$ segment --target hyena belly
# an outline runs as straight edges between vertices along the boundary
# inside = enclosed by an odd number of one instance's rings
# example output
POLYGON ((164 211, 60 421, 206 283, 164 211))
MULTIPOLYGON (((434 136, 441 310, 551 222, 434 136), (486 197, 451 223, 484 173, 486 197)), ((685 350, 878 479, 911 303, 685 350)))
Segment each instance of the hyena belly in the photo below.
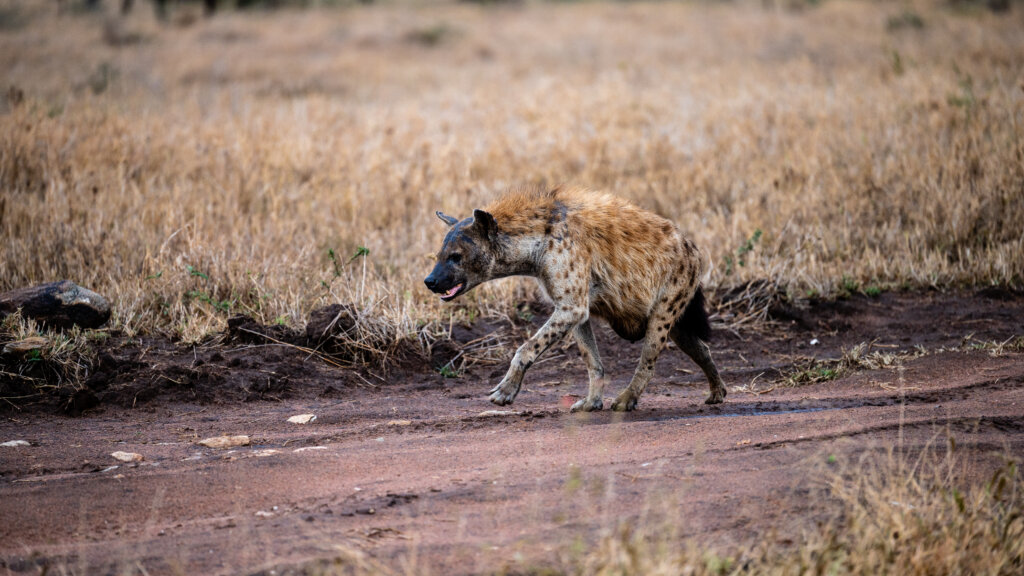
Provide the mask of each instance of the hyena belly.
MULTIPOLYGON (((659 278, 663 275, 655 273, 656 279, 649 283, 638 282, 626 275, 617 274, 616 269, 599 263, 592 272, 590 296, 590 316, 604 319, 619 337, 631 342, 636 342, 644 339, 648 331, 651 314, 651 305, 654 295, 651 287, 660 285, 663 281, 659 278)), ((658 266, 650 264, 645 268, 656 270, 658 266)))
POLYGON ((618 336, 630 342, 636 342, 644 339, 648 328, 648 319, 647 315, 635 310, 622 310, 615 308, 608 302, 602 299, 592 302, 590 310, 591 316, 604 319, 618 336))

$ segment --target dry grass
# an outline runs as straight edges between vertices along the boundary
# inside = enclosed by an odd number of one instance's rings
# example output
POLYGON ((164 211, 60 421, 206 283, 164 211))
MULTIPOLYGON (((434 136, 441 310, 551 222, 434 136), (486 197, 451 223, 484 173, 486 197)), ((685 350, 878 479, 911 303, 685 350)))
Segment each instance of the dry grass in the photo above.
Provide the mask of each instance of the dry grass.
MULTIPOLYGON (((0 290, 65 277, 108 295, 114 306, 113 326, 129 334, 155 331, 193 342, 221 329, 228 314, 245 313, 262 322, 300 325, 310 309, 330 302, 352 303, 360 313, 359 340, 384 352, 397 340, 441 333, 452 319, 513 313, 514 303, 533 297, 533 283, 510 279, 482 288, 455 306, 442 306, 421 285, 443 231, 434 209, 464 216, 510 184, 570 182, 614 191, 680 223, 715 259, 709 285, 722 291, 755 280, 792 295, 837 293, 846 282, 881 286, 1020 285, 1024 276, 1024 96, 1022 10, 1003 15, 949 9, 945 3, 829 2, 808 10, 766 9, 759 3, 529 5, 522 9, 410 5, 244 14, 227 12, 187 27, 157 25, 147 9, 105 24, 103 15, 57 12, 53 2, 3 0, 0 69, 13 90, 0 118, 0 290), (910 10, 922 26, 891 26, 910 10)), ((763 310, 762 301, 752 298, 738 320, 763 310)))
MULTIPOLYGON (((792 387, 831 381, 861 370, 900 369, 905 361, 932 354, 950 351, 966 351, 982 350, 987 351, 993 358, 1024 351, 1024 336, 1016 335, 1001 341, 993 341, 975 340, 972 335, 965 336, 960 345, 949 348, 943 347, 928 350, 920 345, 911 350, 898 350, 892 351, 893 345, 880 345, 875 342, 863 342, 848 350, 843 349, 839 358, 803 358, 796 362, 793 368, 780 375, 775 384, 792 387)), ((735 391, 762 394, 775 388, 757 390, 756 381, 741 387, 734 387, 735 391)))
POLYGON ((992 357, 1000 357, 1008 354, 1024 352, 1024 335, 1013 336, 1001 341, 975 341, 972 336, 966 337, 961 348, 969 350, 987 350, 992 357))
POLYGON ((19 312, 7 316, 0 321, 0 390, 0 403, 14 407, 48 396, 55 396, 67 401, 81 385, 95 359, 92 343, 108 338, 108 333, 101 331, 83 331, 76 327, 70 330, 57 332, 44 330, 33 321, 22 317, 19 312))
MULTIPOLYGON (((797 362, 793 369, 781 375, 777 383, 784 386, 799 386, 835 380, 853 372, 864 370, 892 369, 901 367, 904 361, 923 356, 930 352, 920 347, 910 351, 887 351, 891 346, 880 346, 875 342, 863 342, 848 350, 844 349, 839 358, 807 358, 797 362)), ((757 393, 753 390, 744 390, 739 390, 757 393)))

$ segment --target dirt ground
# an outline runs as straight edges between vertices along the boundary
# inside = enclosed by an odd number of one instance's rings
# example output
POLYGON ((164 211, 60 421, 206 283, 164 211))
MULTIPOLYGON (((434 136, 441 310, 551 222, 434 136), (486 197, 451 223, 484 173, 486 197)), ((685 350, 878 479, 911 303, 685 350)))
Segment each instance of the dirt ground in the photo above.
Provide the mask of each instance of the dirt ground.
MULTIPOLYGON (((997 290, 967 293, 892 293, 772 310, 774 322, 744 331, 717 330, 711 345, 731 394, 723 405, 706 406, 707 383, 676 349, 666 351, 636 413, 569 414, 566 395, 584 393, 587 373, 573 345, 557 351, 533 368, 510 414, 492 413, 485 393, 503 374, 504 365, 475 365, 456 378, 444 378, 424 361, 385 373, 339 369, 290 347, 227 338, 214 346, 184 349, 159 341, 114 342, 102 354, 79 418, 45 405, 0 414, 0 442, 26 440, 30 446, 0 447, 0 566, 10 573, 105 573, 192 574, 316 572, 335 557, 359 550, 383 564, 416 573, 453 574, 504 571, 523 573, 564 565, 625 520, 651 524, 668 520, 711 548, 762 539, 792 545, 828 510, 818 473, 827 461, 852 462, 866 451, 915 450, 953 435, 962 452, 981 464, 998 454, 1024 455, 1024 354, 984 347, 1024 333, 1024 294, 997 290), (866 341, 878 352, 900 355, 890 368, 853 370, 836 379, 797 387, 773 386, 811 359, 835 358, 866 341), (226 434, 251 436, 251 445, 228 449, 205 448, 198 440, 226 434), (115 451, 140 453, 145 460, 127 465, 110 456, 115 451), (315 413, 310 424, 289 424, 288 416, 315 413)), ((626 344, 602 326, 599 344, 614 385, 607 391, 606 404, 629 379, 640 345, 626 344)), ((515 336, 528 327, 482 324, 453 331, 462 345, 495 329, 515 336)), ((459 348, 440 346, 435 363, 459 348)))

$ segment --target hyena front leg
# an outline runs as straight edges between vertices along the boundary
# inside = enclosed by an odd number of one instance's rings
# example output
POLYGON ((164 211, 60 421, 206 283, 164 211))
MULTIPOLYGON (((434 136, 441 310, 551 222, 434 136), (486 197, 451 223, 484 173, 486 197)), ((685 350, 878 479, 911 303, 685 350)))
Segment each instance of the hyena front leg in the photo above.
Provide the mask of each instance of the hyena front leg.
POLYGON ((575 327, 574 334, 582 356, 587 365, 589 381, 589 387, 587 397, 579 400, 570 407, 570 412, 583 411, 594 411, 603 409, 603 392, 606 382, 603 367, 589 318, 575 327))
POLYGON ((518 349, 505 376, 499 384, 492 389, 489 398, 491 402, 500 406, 511 404, 519 392, 525 372, 550 346, 564 338, 568 332, 585 319, 585 308, 581 309, 571 306, 559 306, 544 325, 518 349))

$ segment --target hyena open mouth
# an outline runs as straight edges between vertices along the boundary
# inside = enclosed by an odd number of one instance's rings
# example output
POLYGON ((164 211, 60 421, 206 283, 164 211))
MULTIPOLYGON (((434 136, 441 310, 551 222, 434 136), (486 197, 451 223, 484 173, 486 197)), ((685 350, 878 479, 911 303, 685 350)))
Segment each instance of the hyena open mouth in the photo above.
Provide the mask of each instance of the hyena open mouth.
POLYGON ((456 297, 462 289, 464 284, 460 283, 450 289, 441 296, 441 301, 449 301, 456 297))

